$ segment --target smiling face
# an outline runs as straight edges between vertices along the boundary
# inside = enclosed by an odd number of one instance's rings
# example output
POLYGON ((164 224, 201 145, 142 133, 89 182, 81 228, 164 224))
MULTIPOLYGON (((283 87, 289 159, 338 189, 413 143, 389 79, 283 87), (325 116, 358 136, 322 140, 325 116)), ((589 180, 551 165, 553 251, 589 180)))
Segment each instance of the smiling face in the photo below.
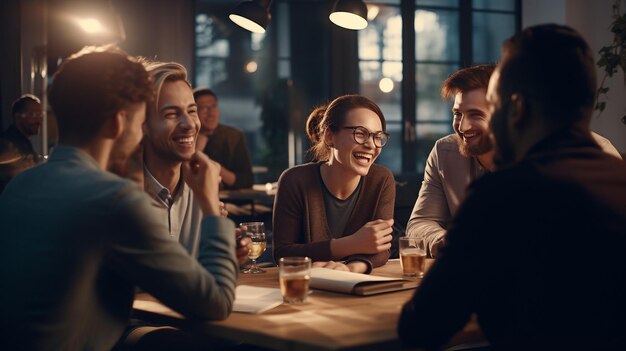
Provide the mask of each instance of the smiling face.
POLYGON ((157 110, 150 113, 144 126, 146 152, 151 153, 162 159, 179 162, 191 159, 195 151, 196 137, 200 128, 200 122, 197 112, 197 107, 193 97, 192 90, 183 80, 167 81, 163 83, 158 99, 157 110))
POLYGON ((493 145, 489 130, 489 108, 485 97, 486 93, 484 89, 475 89, 467 92, 460 92, 455 95, 454 103, 452 111, 454 116, 453 121, 453 128, 459 140, 459 151, 465 156, 478 156, 493 150, 493 145))
POLYGON ((364 108, 356 108, 348 111, 344 119, 343 126, 336 132, 327 131, 325 134, 325 140, 327 145, 331 146, 332 158, 333 164, 337 163, 339 167, 351 174, 362 176, 367 175, 371 166, 379 155, 382 149, 375 147, 374 142, 371 135, 363 145, 359 145, 355 140, 353 136, 353 129, 342 128, 361 126, 372 132, 382 131, 382 125, 379 116, 371 110, 364 108))

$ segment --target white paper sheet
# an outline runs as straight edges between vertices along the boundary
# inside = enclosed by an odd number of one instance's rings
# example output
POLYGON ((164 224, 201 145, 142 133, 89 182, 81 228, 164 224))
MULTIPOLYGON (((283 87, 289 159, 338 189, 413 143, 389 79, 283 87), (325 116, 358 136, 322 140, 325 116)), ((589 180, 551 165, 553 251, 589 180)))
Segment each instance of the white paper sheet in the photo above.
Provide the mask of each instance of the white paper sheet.
POLYGON ((236 295, 234 303, 233 311, 236 312, 256 314, 261 313, 278 306, 283 303, 283 299, 279 289, 256 287, 245 285, 241 285, 236 287, 236 295))

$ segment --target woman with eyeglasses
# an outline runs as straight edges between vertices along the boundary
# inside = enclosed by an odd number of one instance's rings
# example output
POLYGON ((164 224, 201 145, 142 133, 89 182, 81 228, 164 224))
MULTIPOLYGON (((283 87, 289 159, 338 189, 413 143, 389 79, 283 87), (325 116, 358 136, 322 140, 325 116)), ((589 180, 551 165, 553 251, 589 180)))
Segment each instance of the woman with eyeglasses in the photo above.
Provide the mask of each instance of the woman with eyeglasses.
POLYGON ((307 133, 312 144, 310 151, 316 161, 288 169, 280 176, 274 207, 273 227, 274 233, 274 258, 293 256, 308 256, 320 266, 363 273, 368 273, 374 268, 385 264, 388 260, 392 237, 393 213, 395 197, 395 179, 390 171, 374 162, 389 139, 383 114, 378 106, 366 97, 355 95, 346 95, 337 98, 326 106, 314 109, 307 122, 307 133))

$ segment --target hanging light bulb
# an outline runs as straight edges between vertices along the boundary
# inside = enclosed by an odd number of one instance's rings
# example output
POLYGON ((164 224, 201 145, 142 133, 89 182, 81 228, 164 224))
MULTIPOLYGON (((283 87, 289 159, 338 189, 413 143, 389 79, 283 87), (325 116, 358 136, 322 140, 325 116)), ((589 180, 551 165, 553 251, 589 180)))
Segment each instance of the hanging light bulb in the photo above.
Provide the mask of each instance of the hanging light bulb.
POLYGON ((367 8, 365 4, 362 0, 337 0, 329 17, 330 20, 335 24, 341 27, 354 30, 359 30, 367 27, 367 8))
POLYGON ((271 0, 250 0, 239 3, 229 17, 233 22, 245 29, 255 33, 265 33, 267 27, 271 19, 271 15, 269 11, 271 0))

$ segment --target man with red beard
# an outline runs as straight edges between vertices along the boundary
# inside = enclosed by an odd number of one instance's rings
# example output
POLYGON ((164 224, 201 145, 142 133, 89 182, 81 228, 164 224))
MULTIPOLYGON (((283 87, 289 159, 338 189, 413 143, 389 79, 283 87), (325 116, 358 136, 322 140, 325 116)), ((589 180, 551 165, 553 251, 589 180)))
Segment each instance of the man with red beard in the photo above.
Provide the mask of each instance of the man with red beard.
MULTIPOLYGON (((427 245, 427 254, 431 257, 437 257, 439 250, 445 243, 445 237, 449 224, 466 196, 467 186, 478 178, 494 169, 494 147, 490 136, 488 104, 486 100, 486 92, 490 77, 496 65, 479 65, 462 69, 452 74, 443 84, 441 91, 442 98, 448 100, 453 99, 453 128, 455 133, 438 140, 428 158, 424 173, 424 179, 415 205, 407 226, 407 236, 424 238, 427 245)), ((621 159, 621 156, 609 140, 592 132, 594 139, 604 151, 621 159)))

